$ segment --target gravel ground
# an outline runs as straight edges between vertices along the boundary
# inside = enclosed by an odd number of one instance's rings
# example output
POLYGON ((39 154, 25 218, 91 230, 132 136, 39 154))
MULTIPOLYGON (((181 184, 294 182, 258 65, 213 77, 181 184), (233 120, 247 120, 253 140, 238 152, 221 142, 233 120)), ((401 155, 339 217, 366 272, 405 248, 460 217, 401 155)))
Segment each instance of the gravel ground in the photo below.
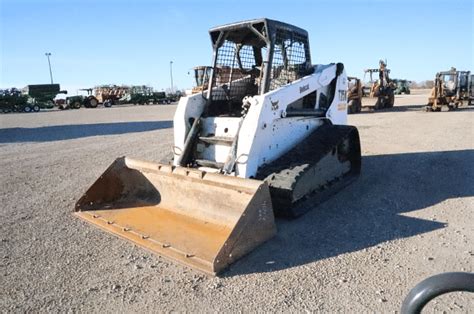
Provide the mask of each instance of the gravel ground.
MULTIPOLYGON (((397 96, 394 110, 374 112, 366 109, 360 114, 350 116, 349 122, 359 128, 363 155, 362 178, 302 218, 293 221, 277 220, 279 235, 236 263, 220 277, 210 277, 173 263, 102 231, 72 216, 74 203, 115 158, 124 155, 146 160, 159 160, 169 151, 172 141, 172 116, 176 106, 124 107, 0 115, 0 220, 0 312, 75 311, 91 312, 218 311, 297 311, 310 310, 356 312, 362 311, 391 312, 399 310, 403 298, 415 284, 430 275, 448 271, 473 271, 474 259, 474 167, 473 107, 454 112, 426 113, 419 110, 427 98, 426 93, 397 96)), ((429 304, 429 311, 467 312, 474 308, 473 294, 457 293, 442 296, 429 304)))

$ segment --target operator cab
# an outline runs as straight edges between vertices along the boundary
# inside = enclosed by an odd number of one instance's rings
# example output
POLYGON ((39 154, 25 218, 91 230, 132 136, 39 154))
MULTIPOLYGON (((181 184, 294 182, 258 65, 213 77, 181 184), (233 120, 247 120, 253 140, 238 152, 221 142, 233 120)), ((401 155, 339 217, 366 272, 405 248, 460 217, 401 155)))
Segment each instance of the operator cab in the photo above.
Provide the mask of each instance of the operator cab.
POLYGON ((219 116, 238 117, 242 116, 243 97, 261 95, 299 79, 313 72, 311 62, 307 31, 285 23, 267 19, 257 19, 218 27, 210 30, 210 34, 214 52, 213 69, 207 94, 208 102, 206 116, 219 116))
POLYGON ((441 76, 442 83, 443 85, 443 89, 444 89, 447 96, 453 96, 456 92, 456 82, 457 78, 456 73, 452 73, 448 72, 449 73, 443 73, 441 76))

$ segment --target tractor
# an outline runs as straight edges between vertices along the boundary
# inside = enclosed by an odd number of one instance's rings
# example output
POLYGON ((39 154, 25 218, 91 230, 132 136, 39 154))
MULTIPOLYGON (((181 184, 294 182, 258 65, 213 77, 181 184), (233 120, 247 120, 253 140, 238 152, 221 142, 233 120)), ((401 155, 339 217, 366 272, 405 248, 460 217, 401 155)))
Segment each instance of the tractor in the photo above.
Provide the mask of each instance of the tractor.
POLYGON ((79 95, 71 96, 66 98, 65 102, 57 102, 58 108, 62 110, 67 109, 77 109, 81 108, 81 106, 88 108, 95 108, 97 107, 99 103, 98 99, 94 96, 92 95, 92 91, 91 87, 86 89, 79 89, 79 91, 87 92, 87 96, 83 95, 79 95))
POLYGON ((392 108, 394 105, 394 85, 389 76, 390 71, 387 67, 386 61, 380 60, 378 69, 368 69, 364 70, 365 74, 369 73, 371 86, 370 89, 369 97, 373 98, 377 98, 375 104, 374 109, 379 109, 392 108), (379 79, 374 81, 373 77, 373 73, 379 73, 379 79))
POLYGON ((441 111, 443 107, 449 110, 453 110, 463 105, 463 101, 466 100, 470 105, 472 98, 472 76, 470 76, 470 71, 458 71, 453 67, 448 71, 437 72, 434 82, 434 86, 425 109, 427 111, 441 111))
POLYGON ((412 82, 404 79, 393 79, 392 81, 395 87, 394 93, 395 95, 408 94, 406 95, 410 94, 410 86, 409 88, 410 83, 412 82))

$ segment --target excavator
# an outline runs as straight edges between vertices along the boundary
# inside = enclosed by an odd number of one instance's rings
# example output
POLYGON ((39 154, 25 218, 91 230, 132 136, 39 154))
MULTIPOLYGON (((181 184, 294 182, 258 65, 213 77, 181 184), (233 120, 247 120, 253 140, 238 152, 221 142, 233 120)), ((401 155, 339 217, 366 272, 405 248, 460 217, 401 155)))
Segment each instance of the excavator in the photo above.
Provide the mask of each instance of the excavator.
POLYGON ((169 160, 160 163, 143 161, 125 157, 117 158, 76 203, 75 214, 94 225, 172 260, 212 275, 218 274, 276 234, 275 216, 294 218, 300 216, 355 180, 360 175, 361 155, 359 135, 355 127, 347 125, 347 94, 348 80, 342 62, 316 66, 311 63, 308 34, 305 30, 282 22, 264 18, 228 24, 209 30, 213 51, 213 61, 207 88, 180 99, 174 117, 174 143, 169 160))

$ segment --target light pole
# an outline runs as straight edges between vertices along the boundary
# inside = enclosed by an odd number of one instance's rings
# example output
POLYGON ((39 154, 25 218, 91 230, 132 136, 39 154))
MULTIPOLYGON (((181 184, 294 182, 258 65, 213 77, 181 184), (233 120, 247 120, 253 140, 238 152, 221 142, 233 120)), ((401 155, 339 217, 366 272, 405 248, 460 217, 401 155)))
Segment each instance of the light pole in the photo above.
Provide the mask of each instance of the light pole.
POLYGON ((47 56, 49 68, 50 76, 51 84, 53 84, 53 79, 51 65, 50 60, 51 52, 50 54, 49 52, 44 54, 47 56))
POLYGON ((171 86, 171 93, 174 93, 173 86, 173 76, 172 67, 173 61, 170 61, 170 70, 171 86))

